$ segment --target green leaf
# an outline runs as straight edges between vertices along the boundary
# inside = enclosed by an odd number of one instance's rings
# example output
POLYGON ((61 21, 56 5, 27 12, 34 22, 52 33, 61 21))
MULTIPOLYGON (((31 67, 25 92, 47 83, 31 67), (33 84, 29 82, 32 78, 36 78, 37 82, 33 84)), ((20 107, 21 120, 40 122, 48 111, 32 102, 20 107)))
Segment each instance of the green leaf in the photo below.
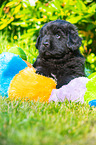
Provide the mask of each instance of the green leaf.
POLYGON ((21 4, 20 4, 16 7, 15 8, 13 15, 19 12, 21 7, 21 4))
POLYGON ((12 25, 19 26, 20 25, 24 26, 28 26, 25 22, 21 22, 17 21, 19 22, 12 22, 12 25))
POLYGON ((6 7, 9 7, 14 5, 18 2, 14 1, 12 1, 8 3, 7 2, 6 7))
POLYGON ((0 26, 0 30, 4 29, 4 28, 14 20, 14 17, 12 17, 12 18, 5 23, 4 23, 0 26))
POLYGON ((77 4, 76 5, 78 10, 81 11, 86 11, 87 9, 87 8, 84 3, 80 0, 77 0, 77 4))
POLYGON ((92 6, 88 8, 88 13, 96 13, 96 4, 93 4, 92 6))
POLYGON ((82 18, 82 16, 70 16, 72 17, 68 17, 66 20, 74 24, 81 20, 82 18))

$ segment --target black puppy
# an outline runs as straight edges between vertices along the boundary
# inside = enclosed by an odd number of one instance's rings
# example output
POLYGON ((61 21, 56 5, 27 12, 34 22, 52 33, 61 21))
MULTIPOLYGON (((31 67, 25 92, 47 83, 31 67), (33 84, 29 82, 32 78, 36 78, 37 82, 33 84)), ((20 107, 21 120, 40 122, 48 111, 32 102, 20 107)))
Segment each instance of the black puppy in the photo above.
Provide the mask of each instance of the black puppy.
POLYGON ((39 51, 39 55, 33 66, 38 70, 36 72, 45 76, 52 77, 56 79, 57 81, 57 88, 60 88, 61 86, 66 84, 73 79, 77 77, 84 76, 85 76, 84 71, 84 64, 85 60, 83 56, 80 54, 79 47, 80 47, 82 42, 80 41, 82 40, 78 35, 78 33, 75 26, 72 24, 66 21, 62 20, 55 20, 57 21, 52 21, 48 23, 47 23, 41 28, 40 33, 40 34, 37 40, 36 47, 39 51))

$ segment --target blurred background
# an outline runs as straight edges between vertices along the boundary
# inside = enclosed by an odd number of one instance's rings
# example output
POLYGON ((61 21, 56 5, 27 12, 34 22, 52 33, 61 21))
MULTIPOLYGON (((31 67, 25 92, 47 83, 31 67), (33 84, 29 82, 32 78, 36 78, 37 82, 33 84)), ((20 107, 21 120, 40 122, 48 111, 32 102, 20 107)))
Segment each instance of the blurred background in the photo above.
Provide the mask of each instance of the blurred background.
POLYGON ((83 38, 82 42, 82 46, 80 48, 81 53, 83 54, 86 60, 85 67, 85 71, 87 76, 91 73, 95 72, 96 70, 96 4, 94 0, 1 0, 0 3, 0 53, 5 52, 6 52, 12 47, 19 47, 23 49, 27 56, 27 61, 28 61, 33 64, 38 54, 38 50, 36 50, 35 45, 37 38, 38 37, 40 28, 46 23, 53 20, 60 19, 68 21, 77 26, 79 35, 83 38))

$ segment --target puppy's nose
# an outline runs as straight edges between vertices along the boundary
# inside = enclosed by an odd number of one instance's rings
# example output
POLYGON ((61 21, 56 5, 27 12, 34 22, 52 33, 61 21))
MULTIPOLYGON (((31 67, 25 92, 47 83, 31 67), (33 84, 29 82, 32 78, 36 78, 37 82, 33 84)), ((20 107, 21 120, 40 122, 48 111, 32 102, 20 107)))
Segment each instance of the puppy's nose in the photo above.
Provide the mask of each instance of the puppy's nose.
POLYGON ((44 46, 48 46, 50 44, 46 41, 44 42, 43 43, 44 46))

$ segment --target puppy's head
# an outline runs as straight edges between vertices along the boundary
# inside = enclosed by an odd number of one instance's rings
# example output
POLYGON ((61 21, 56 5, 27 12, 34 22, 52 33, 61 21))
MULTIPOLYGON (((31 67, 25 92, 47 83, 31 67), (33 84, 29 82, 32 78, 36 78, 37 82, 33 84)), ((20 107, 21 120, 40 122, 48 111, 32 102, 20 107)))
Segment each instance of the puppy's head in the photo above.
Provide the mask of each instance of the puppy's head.
POLYGON ((64 56, 64 54, 65 54, 71 50, 72 51, 73 51, 79 48, 81 44, 81 40, 82 40, 78 35, 78 33, 75 26, 72 24, 66 21, 62 20, 55 20, 57 21, 52 21, 48 23, 47 23, 41 28, 40 33, 40 34, 37 40, 36 47, 39 51, 39 55, 45 58, 60 58, 64 56))

